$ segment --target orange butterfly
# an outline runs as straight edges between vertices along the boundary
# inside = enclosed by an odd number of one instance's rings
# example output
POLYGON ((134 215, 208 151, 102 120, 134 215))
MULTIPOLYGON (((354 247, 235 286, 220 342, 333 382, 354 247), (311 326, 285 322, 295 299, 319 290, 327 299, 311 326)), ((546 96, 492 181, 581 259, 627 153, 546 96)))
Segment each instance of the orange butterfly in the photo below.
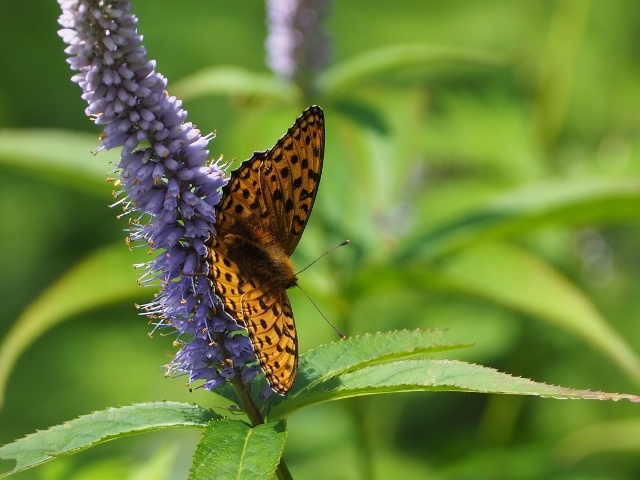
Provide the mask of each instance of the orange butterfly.
POLYGON ((314 204, 322 169, 325 139, 323 110, 316 105, 305 110, 283 137, 270 150, 255 153, 231 174, 229 181, 222 191, 223 195, 216 209, 216 224, 217 236, 213 237, 210 246, 211 277, 215 285, 216 294, 222 299, 226 311, 248 330, 254 350, 272 389, 283 396, 290 390, 296 376, 298 356, 297 337, 293 315, 286 289, 296 285, 297 280, 290 258, 301 237, 314 204))

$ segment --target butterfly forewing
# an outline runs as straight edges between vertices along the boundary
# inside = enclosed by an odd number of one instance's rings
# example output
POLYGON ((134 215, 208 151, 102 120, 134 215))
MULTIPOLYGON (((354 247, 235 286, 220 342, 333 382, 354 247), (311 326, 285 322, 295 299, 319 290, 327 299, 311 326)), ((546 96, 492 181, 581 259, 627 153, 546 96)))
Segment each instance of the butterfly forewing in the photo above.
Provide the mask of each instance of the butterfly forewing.
POLYGON ((233 172, 216 209, 216 236, 212 238, 210 246, 211 275, 217 294, 222 300, 226 309, 239 323, 247 328, 256 354, 271 386, 277 393, 286 394, 292 386, 297 369, 297 338, 293 316, 286 289, 295 284, 295 275, 289 258, 297 245, 311 213, 321 174, 324 150, 324 120, 322 110, 314 105, 306 110, 271 150, 256 153, 233 172))
POLYGON ((275 236, 281 240, 285 251, 288 256, 292 254, 300 239, 305 227, 314 203, 320 178, 324 153, 324 118, 320 107, 310 107, 266 155, 262 165, 265 191, 264 196, 266 205, 269 210, 278 213, 272 217, 275 221, 273 227, 275 236))

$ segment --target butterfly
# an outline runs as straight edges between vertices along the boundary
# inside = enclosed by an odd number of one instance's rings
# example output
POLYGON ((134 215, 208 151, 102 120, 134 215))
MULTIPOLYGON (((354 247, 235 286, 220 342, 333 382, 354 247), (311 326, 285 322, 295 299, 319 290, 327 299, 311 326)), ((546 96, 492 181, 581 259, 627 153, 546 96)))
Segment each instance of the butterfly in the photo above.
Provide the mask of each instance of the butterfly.
POLYGON ((323 110, 316 105, 305 110, 283 137, 269 150, 255 153, 231 174, 229 181, 222 189, 222 197, 216 208, 216 235, 212 237, 209 250, 211 279, 226 311, 248 330, 254 351, 272 389, 283 396, 291 389, 297 372, 298 352, 297 336, 292 309, 286 290, 296 284, 297 280, 290 258, 302 235, 312 210, 320 180, 323 163, 325 136, 323 110))

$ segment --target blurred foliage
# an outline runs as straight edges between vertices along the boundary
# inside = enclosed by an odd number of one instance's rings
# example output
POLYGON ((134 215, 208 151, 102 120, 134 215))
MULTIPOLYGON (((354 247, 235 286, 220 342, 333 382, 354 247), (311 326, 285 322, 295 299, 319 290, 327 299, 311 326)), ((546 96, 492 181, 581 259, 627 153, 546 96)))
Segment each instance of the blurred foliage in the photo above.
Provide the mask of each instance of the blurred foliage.
MULTIPOLYGON (((635 220, 640 198, 640 63, 637 51, 640 4, 618 0, 457 1, 334 2, 329 27, 334 43, 334 63, 317 79, 317 96, 303 101, 298 90, 273 79, 264 65, 264 5, 260 2, 193 2, 189 4, 135 0, 134 9, 149 53, 202 132, 217 130, 211 156, 243 159, 272 145, 309 101, 325 108, 327 143, 322 183, 313 216, 293 261, 300 267, 346 237, 352 242, 302 274, 301 284, 347 335, 404 328, 446 328, 449 341, 476 343, 455 356, 538 381, 573 387, 633 393, 638 387, 640 254, 640 227, 635 220)), ((97 409, 161 399, 195 402, 206 407, 226 404, 217 396, 163 378, 161 365, 171 359, 173 338, 147 338, 150 328, 131 304, 149 299, 152 291, 112 285, 133 271, 113 273, 100 266, 99 252, 127 251, 117 209, 107 209, 109 187, 102 183, 115 152, 90 156, 100 131, 85 118, 78 87, 71 82, 56 24, 57 3, 28 0, 4 9, 2 64, 11 68, 0 79, 0 169, 4 178, 0 205, 3 220, 0 335, 5 343, 35 308, 68 308, 64 324, 60 312, 46 312, 42 325, 31 323, 31 336, 10 372, 0 417, 0 444, 97 409), (87 300, 83 280, 106 290, 87 300), (73 273, 84 272, 75 285, 63 282, 73 273)), ((416 393, 357 399, 307 409, 289 418, 285 458, 295 478, 545 479, 640 479, 638 407, 628 403, 559 401, 520 397, 416 393)), ((147 434, 113 442, 14 476, 19 479, 164 478, 184 478, 199 430, 147 434)), ((300 292, 291 292, 303 352, 334 339, 334 334, 300 292)), ((122 265, 140 261, 133 253, 122 265)))

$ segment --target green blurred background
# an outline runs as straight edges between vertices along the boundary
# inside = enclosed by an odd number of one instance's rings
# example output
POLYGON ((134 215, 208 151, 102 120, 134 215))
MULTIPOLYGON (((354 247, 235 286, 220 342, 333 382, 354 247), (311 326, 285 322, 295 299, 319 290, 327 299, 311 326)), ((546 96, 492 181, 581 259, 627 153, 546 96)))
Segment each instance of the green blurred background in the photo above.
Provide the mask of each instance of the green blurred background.
MULTIPOLYGON (((313 100, 326 110, 327 146, 322 183, 312 218, 293 262, 301 267, 344 238, 353 241, 301 275, 300 283, 347 335, 407 328, 447 328, 449 340, 475 343, 472 348, 445 354, 543 382, 578 388, 636 393, 640 385, 640 288, 640 207, 640 3, 627 1, 416 1, 372 2, 353 0, 333 3, 326 27, 333 44, 332 61, 313 100)), ((214 394, 185 388, 185 379, 164 379, 162 367, 174 354, 173 337, 147 336, 151 328, 133 305, 150 300, 154 290, 137 288, 132 263, 146 260, 146 252, 129 253, 124 242, 126 219, 117 219, 105 178, 118 152, 91 154, 100 131, 83 114, 85 105, 67 67, 57 26, 58 6, 54 1, 27 0, 3 7, 0 59, 1 272, 0 333, 5 341, 0 376, 8 375, 0 419, 0 444, 98 409, 160 399, 194 402, 207 407, 226 404, 214 394), (7 364, 7 338, 18 321, 26 331, 16 365, 7 364)), ((424 478, 447 479, 640 479, 640 413, 634 404, 446 393, 427 393, 351 399, 308 409, 291 417, 285 457, 295 479, 351 479, 424 478)), ((210 147, 212 156, 243 159, 271 146, 306 106, 292 88, 273 83, 264 61, 265 9, 264 2, 166 1, 136 0, 134 7, 149 55, 202 132, 218 131, 210 147), (226 76, 230 71, 251 82, 246 89, 226 76)), ((200 431, 185 429, 143 435, 109 443, 14 476, 18 479, 184 478, 200 431)), ((336 337, 300 292, 291 293, 303 353, 336 337)))

